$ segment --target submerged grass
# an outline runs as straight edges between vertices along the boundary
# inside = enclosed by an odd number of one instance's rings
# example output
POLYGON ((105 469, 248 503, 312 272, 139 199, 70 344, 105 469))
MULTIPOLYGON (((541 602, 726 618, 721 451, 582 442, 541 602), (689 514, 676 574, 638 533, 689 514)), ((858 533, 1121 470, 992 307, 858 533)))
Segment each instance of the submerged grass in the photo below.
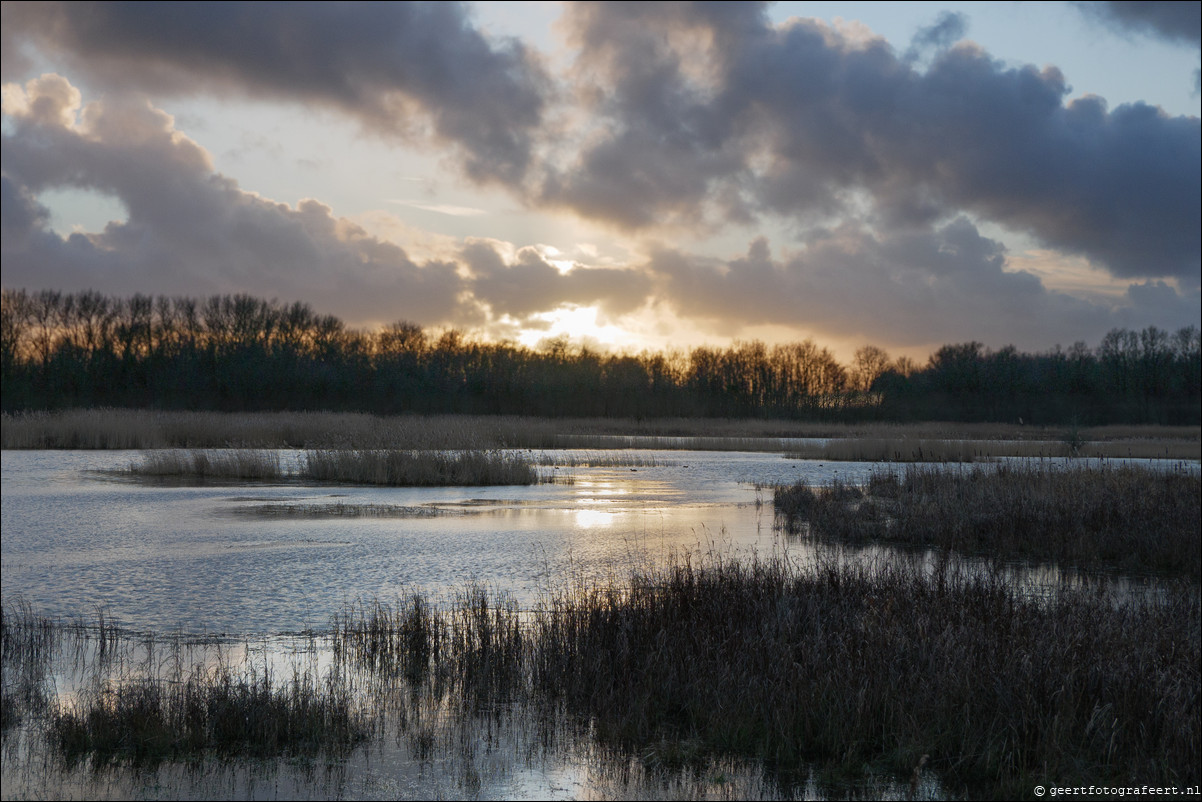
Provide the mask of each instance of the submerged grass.
POLYGON ((902 474, 876 473, 863 485, 812 486, 805 483, 775 489, 774 508, 787 530, 798 531, 804 527, 815 537, 855 543, 878 541, 923 547, 946 548, 1003 559, 1027 558, 1086 568, 1115 567, 1128 571, 1185 574, 1197 579, 1202 573, 1202 535, 1199 531, 1199 511, 1202 506, 1202 477, 1182 465, 1175 470, 1156 470, 1134 465, 1058 465, 1038 462, 954 470, 909 465, 902 474))
POLYGON ((31 716, 44 716, 49 708, 49 698, 45 687, 48 674, 47 668, 50 656, 59 641, 59 628, 51 620, 35 615, 27 602, 21 601, 0 606, 0 664, 3 668, 0 689, 0 732, 6 733, 31 716))
POLYGON ((540 465, 559 467, 617 468, 626 467, 658 467, 670 464, 646 455, 624 449, 622 450, 603 450, 581 451, 564 450, 550 453, 544 452, 537 455, 536 460, 540 465))
POLYGON ((277 503, 239 507, 232 510, 233 514, 269 518, 335 519, 348 518, 389 518, 404 519, 429 518, 445 515, 446 511, 433 507, 419 507, 384 504, 358 504, 338 503, 316 504, 284 504, 277 503))

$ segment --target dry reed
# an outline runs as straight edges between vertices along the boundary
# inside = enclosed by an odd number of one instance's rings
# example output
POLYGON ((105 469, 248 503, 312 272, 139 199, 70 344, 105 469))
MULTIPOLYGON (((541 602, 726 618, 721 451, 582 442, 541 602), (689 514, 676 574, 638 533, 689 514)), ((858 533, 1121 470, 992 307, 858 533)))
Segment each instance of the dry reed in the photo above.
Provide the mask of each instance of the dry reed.
MULTIPOLYGON (((254 449, 195 450, 149 451, 122 473, 141 478, 195 480, 277 481, 285 478, 351 484, 401 486, 473 486, 535 484, 541 476, 526 456, 492 451, 460 451, 336 450, 310 451, 304 453, 299 470, 289 474, 281 468, 279 453, 273 451, 254 449)), ((328 507, 322 513, 328 515, 355 512, 328 507)))
POLYGON ((212 753, 256 757, 343 750, 366 738, 370 730, 363 715, 353 710, 351 690, 331 675, 319 677, 310 672, 297 672, 281 682, 265 671, 239 674, 227 665, 210 672, 195 671, 185 679, 142 678, 126 681, 111 681, 65 705, 60 705, 51 716, 51 732, 59 750, 69 761, 88 756, 102 762, 121 760, 148 763, 212 753))
POLYGON ((527 459, 519 455, 478 451, 443 452, 438 451, 360 450, 306 451, 299 474, 301 478, 317 481, 390 486, 458 486, 529 485, 541 481, 538 472, 527 459))
POLYGON ((798 531, 803 523, 815 537, 850 542, 878 541, 924 547, 948 548, 1003 560, 1019 558, 1054 561, 1064 566, 1091 568, 1117 567, 1126 571, 1184 574, 1197 578, 1202 572, 1202 536, 1199 531, 1199 510, 1202 505, 1202 477, 1183 464, 1172 470, 1156 470, 1135 465, 1068 465, 1030 462, 955 470, 912 465, 901 474, 876 473, 863 485, 836 484, 830 487, 812 487, 804 483, 775 490, 774 507, 787 530, 798 531))
POLYGON ((201 479, 268 481, 278 480, 284 477, 278 453, 266 450, 230 449, 211 451, 197 449, 189 451, 156 451, 143 455, 140 462, 130 464, 127 471, 131 475, 150 478, 201 479))
POLYGON ((1176 585, 1157 601, 1118 599, 1103 591, 1054 593, 1049 599, 1027 598, 994 576, 938 571, 932 576, 900 564, 863 568, 832 564, 798 568, 779 562, 747 564, 724 562, 694 568, 687 560, 662 574, 638 578, 628 588, 602 587, 552 599, 536 617, 534 664, 536 688, 590 720, 601 738, 637 750, 660 740, 677 743, 699 738, 705 751, 756 756, 787 775, 817 763, 855 772, 873 764, 908 777, 925 754, 950 787, 971 785, 986 797, 1023 791, 1051 775, 1066 782, 1183 783, 1195 780, 1200 741, 1199 634, 1201 621, 1197 586, 1176 585))
MULTIPOLYGON (((1062 428, 970 423, 843 423, 747 419, 550 419, 507 416, 421 415, 379 416, 362 413, 301 412, 247 413, 194 412, 117 409, 85 409, 0 415, 0 447, 26 449, 263 448, 347 449, 632 448, 671 448, 784 451, 781 438, 912 440, 1029 441, 1062 444, 1067 434, 1062 428)), ((1202 426, 1110 426, 1079 430, 1079 436, 1091 442, 1159 440, 1197 444, 1202 441, 1202 426)))
POLYGON ((862 438, 836 439, 825 442, 790 447, 788 457, 798 459, 820 459, 828 461, 912 462, 969 462, 1002 458, 1032 458, 1071 457, 1197 460, 1202 457, 1202 443, 1185 439, 1133 438, 1110 441, 1077 441, 1066 435, 1058 440, 970 440, 952 439, 862 438))
MULTIPOLYGON (((294 669, 289 679, 224 664, 158 679, 118 673, 71 703, 52 703, 51 744, 68 759, 147 762, 200 755, 271 755, 341 751, 381 731, 379 713, 399 703, 401 734, 429 755, 433 736, 409 700, 419 692, 446 703, 429 708, 491 718, 517 704, 537 722, 563 711, 604 748, 639 756, 647 766, 673 770, 731 758, 762 761, 787 794, 814 767, 852 777, 884 773, 904 786, 924 759, 949 793, 996 797, 1025 791, 1051 776, 1063 784, 1182 785, 1195 781, 1202 733, 1200 665, 1202 608, 1196 583, 1165 583, 1155 595, 1118 596, 1104 583, 1031 595, 1008 584, 1002 573, 967 573, 941 563, 933 572, 901 559, 873 566, 686 557, 662 569, 634 575, 624 584, 566 586, 548 591, 536 609, 523 612, 506 596, 471 585, 444 609, 413 593, 394 604, 355 604, 332 623, 333 664, 320 673, 294 669), (349 680, 364 669, 378 681, 349 680)), ((23 640, 36 618, 5 619, 6 636, 23 640)))

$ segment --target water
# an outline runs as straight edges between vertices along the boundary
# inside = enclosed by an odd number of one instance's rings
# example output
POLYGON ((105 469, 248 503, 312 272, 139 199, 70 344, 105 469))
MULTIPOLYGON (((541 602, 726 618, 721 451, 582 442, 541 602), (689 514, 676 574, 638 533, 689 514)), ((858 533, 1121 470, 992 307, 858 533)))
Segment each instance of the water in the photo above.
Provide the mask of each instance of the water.
MULTIPOLYGON (((363 488, 297 482, 184 485, 118 479, 100 472, 122 469, 140 458, 137 451, 3 451, 2 582, 4 599, 23 598, 44 616, 93 618, 98 608, 121 627, 143 630, 262 635, 324 627, 348 599, 389 599, 410 588, 437 596, 453 593, 472 580, 512 593, 523 605, 534 603, 540 588, 567 576, 604 579, 685 549, 767 554, 782 548, 781 536, 773 532, 770 495, 756 486, 795 481, 859 480, 873 468, 869 463, 819 463, 760 453, 673 451, 624 452, 635 467, 546 467, 556 482, 525 487, 443 488, 363 488)), ((589 456, 576 451, 549 454, 562 462, 589 456)), ((285 465, 294 463, 298 452, 282 452, 285 465)))

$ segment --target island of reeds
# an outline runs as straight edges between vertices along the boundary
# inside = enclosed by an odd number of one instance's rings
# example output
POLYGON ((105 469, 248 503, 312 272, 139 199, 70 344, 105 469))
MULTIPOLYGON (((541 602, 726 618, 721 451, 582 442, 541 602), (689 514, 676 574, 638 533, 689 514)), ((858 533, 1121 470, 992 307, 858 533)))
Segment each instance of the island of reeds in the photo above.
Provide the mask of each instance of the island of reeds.
POLYGON ((278 451, 258 449, 238 449, 210 450, 152 450, 119 474, 133 477, 172 480, 277 481, 290 479, 344 484, 419 487, 454 486, 524 485, 537 484, 543 478, 526 455, 488 450, 443 451, 439 450, 361 449, 310 450, 303 453, 296 471, 283 469, 278 451))
POLYGON ((1000 560, 1018 559, 1091 569, 1116 569, 1131 573, 1184 574, 1198 581, 1202 574, 1202 528, 1198 527, 1202 500, 1202 478, 1196 470, 1148 467, 1138 464, 1068 464, 1034 461, 970 468, 910 465, 901 473, 878 471, 862 485, 837 482, 830 486, 815 486, 805 482, 774 488, 774 510, 786 530, 831 542, 858 544, 880 543, 911 548, 936 549, 1000 560))

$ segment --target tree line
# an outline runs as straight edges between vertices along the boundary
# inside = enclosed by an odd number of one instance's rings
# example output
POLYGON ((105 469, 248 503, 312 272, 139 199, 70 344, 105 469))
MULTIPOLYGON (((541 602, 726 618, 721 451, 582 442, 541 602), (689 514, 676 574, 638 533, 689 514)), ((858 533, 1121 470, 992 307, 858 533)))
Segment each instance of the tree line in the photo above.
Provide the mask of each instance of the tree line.
POLYGON ((1197 326, 1170 333, 1151 326, 1141 331, 1113 330, 1094 349, 1083 343, 1038 354, 1020 353, 1012 345, 995 351, 973 342, 943 346, 923 365, 870 345, 860 348, 849 366, 840 364, 828 349, 810 341, 773 345, 756 341, 672 351, 612 355, 556 338, 535 349, 507 342, 486 342, 457 330, 429 331, 414 323, 398 322, 375 331, 359 331, 302 303, 285 304, 244 295, 219 295, 204 299, 139 295, 122 298, 91 292, 5 290, 0 305, 0 373, 3 411, 99 406, 238 411, 281 410, 351 410, 390 414, 405 412, 633 417, 779 417, 839 419, 1024 421, 1035 424, 1130 422, 1197 423, 1202 415, 1202 347, 1197 326))

